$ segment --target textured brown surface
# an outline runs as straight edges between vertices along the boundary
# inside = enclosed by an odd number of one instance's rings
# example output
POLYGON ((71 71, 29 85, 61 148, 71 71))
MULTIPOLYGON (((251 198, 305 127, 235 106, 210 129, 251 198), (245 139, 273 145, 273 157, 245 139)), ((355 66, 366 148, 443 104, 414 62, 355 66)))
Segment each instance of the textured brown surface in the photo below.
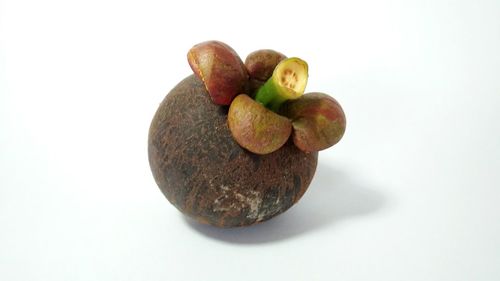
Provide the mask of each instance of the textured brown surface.
POLYGON ((312 180, 317 165, 317 153, 303 153, 290 142, 277 151, 263 156, 250 153, 239 146, 232 138, 227 125, 227 108, 213 104, 201 81, 192 75, 180 82, 164 99, 154 117, 150 128, 148 145, 149 161, 155 180, 167 199, 181 211, 201 222, 223 227, 244 226, 270 219, 288 209, 301 198, 312 180))

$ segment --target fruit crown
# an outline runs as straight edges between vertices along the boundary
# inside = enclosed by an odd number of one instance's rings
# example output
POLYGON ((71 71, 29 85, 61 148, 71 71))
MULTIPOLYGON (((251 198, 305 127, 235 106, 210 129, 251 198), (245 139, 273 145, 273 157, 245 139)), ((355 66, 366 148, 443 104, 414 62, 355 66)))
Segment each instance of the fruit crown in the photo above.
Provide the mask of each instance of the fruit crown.
POLYGON ((344 112, 339 103, 329 95, 317 92, 304 94, 308 78, 308 64, 303 60, 297 57, 288 58, 281 53, 270 49, 258 50, 249 54, 244 63, 231 46, 219 41, 207 41, 194 45, 188 52, 188 62, 195 75, 202 80, 209 95, 214 103, 223 106, 229 106, 228 115, 228 126, 235 141, 244 148, 256 154, 266 154, 274 152, 286 144, 291 137, 296 147, 305 152, 314 152, 326 149, 338 143, 344 134, 346 126, 346 120, 344 112))

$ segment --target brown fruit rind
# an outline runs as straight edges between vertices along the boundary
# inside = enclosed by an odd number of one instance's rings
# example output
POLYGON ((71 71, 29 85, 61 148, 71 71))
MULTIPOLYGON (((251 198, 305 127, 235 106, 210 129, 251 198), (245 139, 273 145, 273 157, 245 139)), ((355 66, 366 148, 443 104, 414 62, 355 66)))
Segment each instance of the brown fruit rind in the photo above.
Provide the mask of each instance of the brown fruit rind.
POLYGON ((175 87, 162 102, 153 119, 149 132, 148 147, 149 161, 153 175, 159 187, 169 201, 182 212, 200 222, 222 227, 230 227, 250 225, 267 220, 285 211, 298 201, 307 189, 313 177, 317 162, 317 153, 304 153, 289 142, 276 152, 265 155, 257 155, 249 152, 239 146, 233 139, 227 125, 227 115, 224 108, 216 105, 210 100, 202 82, 194 76, 189 76, 175 87))

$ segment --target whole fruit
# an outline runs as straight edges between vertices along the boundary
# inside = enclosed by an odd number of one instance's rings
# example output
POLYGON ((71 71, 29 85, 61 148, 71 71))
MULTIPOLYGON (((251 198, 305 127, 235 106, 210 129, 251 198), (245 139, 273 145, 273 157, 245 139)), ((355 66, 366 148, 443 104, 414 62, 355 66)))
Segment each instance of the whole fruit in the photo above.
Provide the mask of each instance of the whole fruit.
POLYGON ((233 139, 227 124, 227 107, 222 107, 212 102, 201 80, 192 75, 179 83, 165 98, 159 107, 154 117, 149 131, 148 150, 150 164, 154 178, 163 193, 170 202, 182 212, 200 222, 222 227, 231 227, 249 225, 267 220, 287 210, 299 200, 307 189, 315 172, 317 161, 317 152, 307 153, 301 151, 290 141, 272 154, 258 155, 245 150, 233 139))

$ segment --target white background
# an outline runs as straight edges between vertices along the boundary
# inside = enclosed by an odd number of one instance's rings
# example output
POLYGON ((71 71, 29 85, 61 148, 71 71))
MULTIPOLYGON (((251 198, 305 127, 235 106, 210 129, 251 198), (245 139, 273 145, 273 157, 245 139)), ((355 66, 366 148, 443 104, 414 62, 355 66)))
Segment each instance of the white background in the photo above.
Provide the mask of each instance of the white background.
POLYGON ((203 280, 500 280, 500 1, 490 1, 311 1, 180 1, 48 0, 44 1, 0 0, 0 281, 43 280, 203 280), (308 60, 310 68, 308 91, 325 91, 338 99, 345 109, 349 124, 345 137, 337 146, 321 153, 317 174, 307 193, 297 205, 284 214, 268 222, 248 228, 221 230, 196 224, 185 219, 162 195, 151 176, 147 159, 147 134, 152 115, 167 92, 191 72, 185 57, 191 45, 211 38, 227 42, 244 57, 253 50, 269 47, 308 60))

